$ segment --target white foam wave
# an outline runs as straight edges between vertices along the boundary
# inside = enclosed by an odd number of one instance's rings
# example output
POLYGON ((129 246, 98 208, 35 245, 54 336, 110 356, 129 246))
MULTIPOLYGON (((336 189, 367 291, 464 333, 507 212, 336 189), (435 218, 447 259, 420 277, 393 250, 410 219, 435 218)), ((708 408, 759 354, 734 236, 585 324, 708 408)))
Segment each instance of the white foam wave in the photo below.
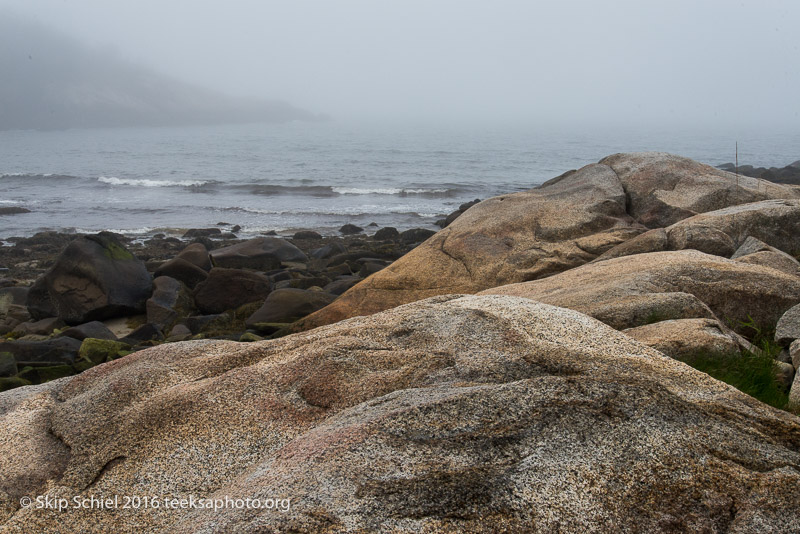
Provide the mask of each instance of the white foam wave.
POLYGON ((447 193, 449 189, 414 189, 392 188, 364 188, 342 187, 331 187, 333 192, 344 195, 356 195, 379 194, 388 195, 411 194, 440 194, 447 193))
POLYGON ((98 178, 99 182, 111 185, 120 185, 146 187, 182 187, 201 186, 210 183, 207 181, 198 180, 196 181, 187 180, 181 181, 166 181, 143 179, 123 179, 115 177, 110 177, 102 176, 98 178))
POLYGON ((260 215, 285 216, 305 216, 309 215, 330 216, 377 216, 385 214, 412 215, 422 217, 437 217, 443 215, 440 213, 422 213, 409 206, 383 207, 366 205, 360 206, 349 206, 331 210, 309 209, 300 208, 281 210, 270 210, 242 207, 217 208, 215 211, 222 211, 237 212, 260 215))

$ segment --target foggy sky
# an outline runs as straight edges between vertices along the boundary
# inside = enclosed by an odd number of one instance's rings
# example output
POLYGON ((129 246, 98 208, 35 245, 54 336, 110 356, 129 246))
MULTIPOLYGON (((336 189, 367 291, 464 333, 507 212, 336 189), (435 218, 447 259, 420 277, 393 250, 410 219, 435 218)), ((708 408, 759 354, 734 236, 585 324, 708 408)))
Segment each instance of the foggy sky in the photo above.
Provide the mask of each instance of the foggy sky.
POLYGON ((0 4, 127 59, 155 68, 174 77, 238 96, 277 97, 297 106, 338 119, 487 119, 556 122, 658 123, 696 125, 774 124, 796 128, 800 119, 800 1, 630 1, 406 0, 400 1, 312 0, 135 0, 0 0, 0 4))

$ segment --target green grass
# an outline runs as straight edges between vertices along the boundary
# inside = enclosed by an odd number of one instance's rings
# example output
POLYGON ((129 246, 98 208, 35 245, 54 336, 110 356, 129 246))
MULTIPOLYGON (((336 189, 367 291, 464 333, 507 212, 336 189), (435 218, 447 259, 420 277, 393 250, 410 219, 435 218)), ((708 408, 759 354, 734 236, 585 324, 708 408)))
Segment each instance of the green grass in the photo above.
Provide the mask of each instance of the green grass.
POLYGON ((786 409, 788 402, 788 395, 776 379, 775 368, 775 361, 772 356, 766 353, 755 354, 744 350, 741 354, 736 352, 728 353, 699 353, 683 360, 694 368, 730 385, 751 396, 771 406, 781 409, 786 409))
POLYGON ((774 342, 774 328, 764 329, 758 327, 753 319, 748 315, 748 321, 739 321, 739 325, 746 328, 751 342, 758 350, 754 352, 748 351, 724 353, 701 353, 686 357, 683 361, 696 369, 704 372, 771 406, 786 410, 788 402, 788 393, 776 378, 776 359, 782 348, 774 342))

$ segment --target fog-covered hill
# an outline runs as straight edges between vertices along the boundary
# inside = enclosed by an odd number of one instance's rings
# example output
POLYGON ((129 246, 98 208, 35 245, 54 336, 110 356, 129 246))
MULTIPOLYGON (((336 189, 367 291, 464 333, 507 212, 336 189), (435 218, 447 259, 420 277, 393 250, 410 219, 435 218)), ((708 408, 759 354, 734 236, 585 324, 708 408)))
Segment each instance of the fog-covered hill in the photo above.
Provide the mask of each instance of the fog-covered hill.
POLYGON ((124 60, 109 52, 89 47, 72 38, 6 11, 0 10, 0 110, 0 130, 19 129, 57 129, 77 127, 177 125, 252 122, 279 122, 293 120, 316 120, 318 116, 277 100, 235 98, 189 84, 124 60))

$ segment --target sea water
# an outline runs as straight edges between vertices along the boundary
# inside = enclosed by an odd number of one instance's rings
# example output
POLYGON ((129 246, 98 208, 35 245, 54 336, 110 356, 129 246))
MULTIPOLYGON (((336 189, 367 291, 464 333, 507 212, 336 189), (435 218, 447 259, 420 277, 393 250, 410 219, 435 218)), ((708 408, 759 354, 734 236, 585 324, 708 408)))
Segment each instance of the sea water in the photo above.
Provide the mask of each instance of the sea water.
POLYGON ((334 235, 342 224, 392 226, 402 230, 415 227, 437 229, 434 223, 466 201, 529 189, 566 171, 592 163, 612 153, 651 150, 673 152, 713 165, 734 161, 737 141, 740 163, 761 166, 784 166, 800 158, 800 131, 742 130, 737 131, 670 128, 547 126, 532 124, 444 124, 354 123, 333 121, 316 123, 261 124, 162 128, 79 129, 60 131, 0 131, 0 207, 22 206, 32 213, 0 216, 0 237, 27 236, 43 230, 90 232, 108 230, 144 237, 160 232, 178 236, 187 228, 211 227, 221 223, 242 226, 239 235, 245 237, 271 231, 288 235, 301 228, 334 235))

